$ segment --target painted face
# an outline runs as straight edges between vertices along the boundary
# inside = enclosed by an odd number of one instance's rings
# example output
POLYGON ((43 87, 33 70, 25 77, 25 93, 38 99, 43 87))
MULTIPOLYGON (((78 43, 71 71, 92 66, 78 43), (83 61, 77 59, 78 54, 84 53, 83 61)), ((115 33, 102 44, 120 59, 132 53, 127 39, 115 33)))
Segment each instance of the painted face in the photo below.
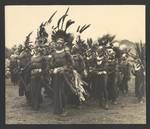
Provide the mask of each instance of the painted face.
POLYGON ((110 56, 115 54, 114 50, 112 49, 107 49, 108 55, 110 55, 110 56))
POLYGON ((59 38, 56 43, 56 49, 60 50, 61 49, 63 48, 64 39, 60 38, 59 38))
POLYGON ((123 54, 121 58, 123 59, 121 60, 126 60, 127 58, 127 54, 123 54))
POLYGON ((101 46, 99 47, 97 52, 98 56, 102 56, 104 53, 103 47, 101 46))

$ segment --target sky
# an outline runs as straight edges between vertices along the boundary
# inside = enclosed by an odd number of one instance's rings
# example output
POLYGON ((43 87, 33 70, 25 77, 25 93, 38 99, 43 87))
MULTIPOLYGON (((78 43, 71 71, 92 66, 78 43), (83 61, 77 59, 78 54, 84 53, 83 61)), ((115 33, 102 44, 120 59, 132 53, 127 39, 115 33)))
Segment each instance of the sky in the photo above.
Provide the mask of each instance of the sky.
POLYGON ((91 37, 95 40, 105 34, 109 33, 113 35, 116 35, 116 39, 118 40, 127 39, 134 42, 139 42, 140 40, 145 43, 145 6, 143 5, 62 5, 30 6, 29 5, 25 6, 15 6, 13 5, 11 6, 9 5, 5 6, 5 46, 9 48, 16 44, 21 44, 25 41, 25 37, 32 31, 34 32, 31 36, 31 40, 34 41, 37 33, 37 29, 38 29, 41 23, 47 21, 52 14, 53 13, 57 10, 57 12, 53 19, 52 23, 47 26, 46 29, 48 33, 52 33, 50 28, 52 25, 56 25, 59 18, 64 14, 68 7, 69 7, 68 18, 74 20, 75 22, 68 30, 68 32, 74 33, 75 37, 76 35, 75 33, 78 26, 78 25, 91 24, 91 25, 81 36, 86 39, 91 37))

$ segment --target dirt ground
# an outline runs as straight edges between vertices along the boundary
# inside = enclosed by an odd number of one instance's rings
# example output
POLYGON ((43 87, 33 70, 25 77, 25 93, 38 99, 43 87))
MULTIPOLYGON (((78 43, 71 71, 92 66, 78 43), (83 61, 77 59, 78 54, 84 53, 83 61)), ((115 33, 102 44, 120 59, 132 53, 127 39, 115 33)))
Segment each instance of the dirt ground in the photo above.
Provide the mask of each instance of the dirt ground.
POLYGON ((139 104, 134 96, 134 93, 133 80, 131 80, 129 90, 129 95, 127 96, 120 96, 119 99, 119 104, 117 105, 111 105, 109 110, 105 110, 100 108, 96 103, 93 103, 89 105, 85 105, 81 106, 81 109, 77 109, 72 107, 68 107, 67 110, 68 113, 67 116, 58 116, 53 114, 53 108, 51 104, 48 100, 45 100, 39 111, 35 111, 30 108, 26 103, 25 97, 19 97, 18 94, 18 86, 14 87, 7 78, 6 83, 6 118, 6 124, 146 124, 146 103, 142 104, 139 104))

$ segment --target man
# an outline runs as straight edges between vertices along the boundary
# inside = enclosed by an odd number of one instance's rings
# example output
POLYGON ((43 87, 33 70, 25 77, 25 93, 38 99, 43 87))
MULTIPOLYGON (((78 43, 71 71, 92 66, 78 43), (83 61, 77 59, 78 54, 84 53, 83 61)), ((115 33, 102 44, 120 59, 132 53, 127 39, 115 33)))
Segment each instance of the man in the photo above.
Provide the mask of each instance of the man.
POLYGON ((55 51, 52 53, 52 57, 53 61, 52 60, 53 68, 54 68, 53 72, 54 76, 53 74, 54 94, 55 92, 54 97, 55 97, 54 100, 55 104, 54 102, 54 113, 56 114, 60 114, 64 113, 64 109, 66 105, 67 101, 67 96, 66 94, 70 92, 68 92, 68 88, 66 88, 66 84, 67 85, 63 74, 65 69, 65 68, 72 69, 73 63, 73 61, 69 51, 66 49, 69 49, 64 47, 66 46, 63 46, 65 42, 63 38, 58 38, 56 42, 55 51))
POLYGON ((112 104, 116 104, 115 105, 119 102, 117 102, 118 92, 118 72, 119 68, 118 65, 118 61, 116 57, 115 56, 116 53, 115 52, 112 48, 107 48, 106 53, 107 51, 107 64, 106 68, 107 68, 108 79, 107 83, 108 95, 110 101, 111 99, 112 104))
POLYGON ((79 55, 80 48, 78 48, 78 47, 74 45, 72 48, 72 53, 75 65, 74 66, 74 67, 77 71, 82 77, 86 77, 87 75, 86 67, 85 62, 82 55, 80 53, 79 55))
POLYGON ((86 94, 84 89, 83 86, 84 85, 79 75, 75 69, 74 68, 74 61, 69 48, 67 47, 70 40, 70 36, 68 37, 67 37, 68 35, 63 30, 59 30, 58 32, 53 35, 52 36, 52 37, 56 37, 55 40, 53 39, 55 43, 55 50, 52 54, 52 64, 54 69, 53 72, 53 84, 55 96, 54 101, 54 113, 57 114, 63 114, 67 103, 69 103, 70 99, 73 101, 75 100, 70 98, 76 98, 80 102, 85 101, 84 94, 86 94))
POLYGON ((95 71, 92 71, 96 74, 95 79, 95 92, 96 96, 98 99, 100 106, 104 108, 104 109, 108 109, 108 98, 107 83, 108 76, 107 75, 106 67, 106 63, 105 48, 103 46, 99 46, 99 47, 96 53, 95 66, 95 71))
POLYGON ((127 60, 128 57, 126 53, 123 53, 121 57, 120 66, 120 70, 122 78, 121 79, 120 87, 119 87, 121 92, 122 92, 123 95, 127 95, 128 93, 128 82, 130 79, 130 65, 127 60))
POLYGON ((145 90, 144 85, 145 87, 144 83, 145 79, 144 71, 145 73, 144 68, 143 64, 142 64, 140 59, 136 59, 134 64, 133 67, 132 72, 135 77, 135 95, 137 98, 139 103, 143 103, 144 101, 144 88, 145 90))
POLYGON ((18 80, 18 67, 17 54, 17 49, 14 53, 14 55, 13 53, 10 57, 10 73, 11 81, 14 85, 15 86, 17 84, 18 80))
POLYGON ((32 45, 30 45, 31 41, 30 43, 30 35, 33 33, 31 32, 27 37, 26 35, 26 39, 24 43, 24 47, 22 49, 19 53, 18 58, 18 63, 19 79, 19 96, 23 96, 25 95, 27 100, 27 104, 30 100, 29 101, 28 91, 29 93, 28 88, 28 84, 30 83, 31 75, 31 71, 27 70, 24 71, 24 69, 29 62, 31 61, 31 57, 32 55, 31 53, 32 49, 32 45))

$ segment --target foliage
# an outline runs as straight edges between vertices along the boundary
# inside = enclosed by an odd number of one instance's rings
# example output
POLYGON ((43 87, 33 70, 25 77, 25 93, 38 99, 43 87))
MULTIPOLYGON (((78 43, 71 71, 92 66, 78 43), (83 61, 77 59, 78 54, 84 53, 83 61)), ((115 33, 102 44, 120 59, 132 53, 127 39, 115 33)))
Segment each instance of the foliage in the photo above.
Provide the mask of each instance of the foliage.
POLYGON ((10 58, 11 54, 11 49, 10 49, 6 47, 5 48, 5 58, 10 58))
POLYGON ((135 47, 137 59, 138 57, 143 65, 144 64, 145 67, 145 44, 141 42, 139 43, 135 43, 135 47))
POLYGON ((111 46, 116 36, 114 35, 106 34, 102 36, 103 37, 98 38, 98 41, 99 45, 105 45, 110 44, 111 46))

